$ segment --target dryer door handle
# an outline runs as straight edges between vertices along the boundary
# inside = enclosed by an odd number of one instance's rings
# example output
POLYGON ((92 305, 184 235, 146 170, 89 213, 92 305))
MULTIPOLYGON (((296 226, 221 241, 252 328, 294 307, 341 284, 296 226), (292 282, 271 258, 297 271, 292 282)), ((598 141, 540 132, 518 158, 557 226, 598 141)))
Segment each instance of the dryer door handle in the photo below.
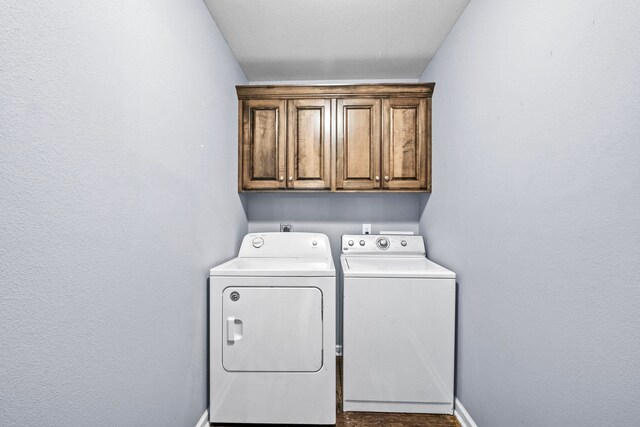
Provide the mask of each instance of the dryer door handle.
POLYGON ((228 316, 226 322, 227 320, 227 341, 230 343, 234 343, 242 338, 243 328, 243 324, 241 320, 236 318, 232 316, 228 316))

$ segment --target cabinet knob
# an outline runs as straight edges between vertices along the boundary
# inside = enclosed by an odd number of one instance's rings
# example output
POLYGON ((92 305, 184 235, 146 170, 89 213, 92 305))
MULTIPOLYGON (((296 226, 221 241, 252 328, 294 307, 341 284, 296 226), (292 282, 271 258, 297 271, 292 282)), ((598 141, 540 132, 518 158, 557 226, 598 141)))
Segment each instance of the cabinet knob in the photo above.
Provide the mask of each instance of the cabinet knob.
POLYGON ((283 175, 282 177, 281 175, 279 178, 280 181, 283 181, 284 179, 283 175))
POLYGON ((290 175, 288 178, 289 181, 292 181, 293 179, 292 175, 291 177, 290 175))
POLYGON ((389 176, 386 176, 384 177, 385 181, 389 181, 389 176))
POLYGON ((380 179, 380 177, 379 176, 375 176, 375 181, 379 181, 380 179))

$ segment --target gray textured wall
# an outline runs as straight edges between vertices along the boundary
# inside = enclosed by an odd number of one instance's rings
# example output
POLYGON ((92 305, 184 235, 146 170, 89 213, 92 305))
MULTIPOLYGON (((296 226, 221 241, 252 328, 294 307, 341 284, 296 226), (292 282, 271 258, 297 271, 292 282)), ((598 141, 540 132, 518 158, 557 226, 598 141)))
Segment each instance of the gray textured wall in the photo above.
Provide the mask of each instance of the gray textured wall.
POLYGON ((421 79, 437 82, 433 104, 433 194, 422 199, 421 231, 426 235, 430 257, 459 273, 457 395, 479 426, 637 426, 640 416, 640 194, 640 11, 637 2, 559 1, 526 2, 472 0, 421 79))
POLYGON ((236 189, 236 102, 234 84, 247 82, 201 0, 178 1, 150 0, 129 2, 40 2, 0 1, 0 423, 3 427, 42 424, 53 426, 193 426, 207 406, 206 305, 208 268, 234 255, 248 223, 236 189))
POLYGON ((418 233, 419 209, 419 195, 410 193, 394 194, 368 193, 311 193, 297 194, 275 193, 248 193, 247 198, 249 232, 270 231, 279 231, 281 223, 292 224, 295 231, 321 232, 329 236, 335 263, 339 263, 341 234, 362 234, 362 223, 372 223, 372 232, 376 234, 383 230, 407 230, 418 233))

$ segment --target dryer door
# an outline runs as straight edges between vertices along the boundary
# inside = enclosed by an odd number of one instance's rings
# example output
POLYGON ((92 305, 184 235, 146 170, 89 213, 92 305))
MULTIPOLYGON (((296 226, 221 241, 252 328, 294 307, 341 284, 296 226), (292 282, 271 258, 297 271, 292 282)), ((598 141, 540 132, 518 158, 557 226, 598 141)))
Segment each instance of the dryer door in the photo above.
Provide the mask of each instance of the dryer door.
POLYGON ((223 291, 222 314, 223 339, 222 348, 224 369, 228 371, 243 372, 317 372, 323 365, 322 310, 322 292, 316 287, 228 287, 223 291))

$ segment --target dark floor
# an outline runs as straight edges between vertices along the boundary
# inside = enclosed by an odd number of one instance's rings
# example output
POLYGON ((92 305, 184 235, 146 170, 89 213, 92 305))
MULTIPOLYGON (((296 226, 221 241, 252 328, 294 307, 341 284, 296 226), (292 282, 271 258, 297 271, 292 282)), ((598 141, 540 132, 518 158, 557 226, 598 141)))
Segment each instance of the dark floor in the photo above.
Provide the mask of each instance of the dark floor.
POLYGON ((368 412, 342 412, 342 358, 338 356, 336 365, 337 373, 337 379, 336 383, 337 391, 337 402, 336 427, 419 427, 461 427, 454 416, 446 415, 424 414, 388 413, 368 412))
MULTIPOLYGON (((336 395, 337 403, 336 427, 440 427, 461 427, 453 415, 418 414, 363 412, 348 412, 346 413, 342 411, 342 362, 341 357, 337 357, 337 378, 336 385, 337 391, 336 395)), ((223 424, 213 424, 213 426, 220 427, 228 426, 223 424)), ((228 427, 238 426, 240 424, 232 424, 228 427)), ((260 426, 255 424, 251 424, 251 426, 260 426)))

